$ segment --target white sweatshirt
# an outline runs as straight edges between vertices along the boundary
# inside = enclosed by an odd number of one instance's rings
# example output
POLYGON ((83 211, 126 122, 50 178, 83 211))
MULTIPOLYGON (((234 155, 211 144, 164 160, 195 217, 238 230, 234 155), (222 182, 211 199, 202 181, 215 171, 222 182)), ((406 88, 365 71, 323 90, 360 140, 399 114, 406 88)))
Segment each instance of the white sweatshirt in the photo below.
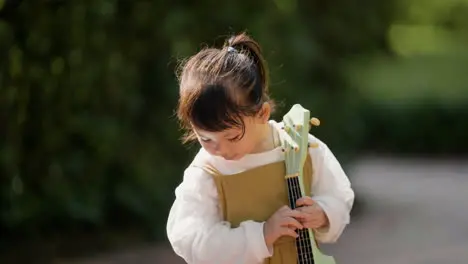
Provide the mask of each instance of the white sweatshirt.
MULTIPOLYGON (((176 254, 183 258, 188 264, 254 264, 261 263, 266 258, 272 255, 266 246, 263 234, 263 222, 245 221, 236 228, 231 228, 228 222, 222 222, 222 216, 218 204, 217 189, 212 176, 198 167, 190 166, 185 170, 182 183, 175 190, 176 198, 169 215, 167 226, 167 232, 168 238, 176 254)), ((329 228, 316 230, 316 239, 322 243, 332 243, 337 240, 350 220, 350 213, 354 200, 354 194, 349 181, 341 166, 333 154, 326 145, 314 136, 309 135, 309 143, 318 143, 318 148, 309 148, 314 172, 311 189, 313 194, 313 198, 323 209, 329 220, 329 228)), ((220 157, 211 156, 202 147, 192 163, 202 164, 208 162, 224 175, 234 174, 263 165, 284 160, 284 153, 278 148, 266 152, 246 155, 242 159, 234 161, 227 161, 220 157)))

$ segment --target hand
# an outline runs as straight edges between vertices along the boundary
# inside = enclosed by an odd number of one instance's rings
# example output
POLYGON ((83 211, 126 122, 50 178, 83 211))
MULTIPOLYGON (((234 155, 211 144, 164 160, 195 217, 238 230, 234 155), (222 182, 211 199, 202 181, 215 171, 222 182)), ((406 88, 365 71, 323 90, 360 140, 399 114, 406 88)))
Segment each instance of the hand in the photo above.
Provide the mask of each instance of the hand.
POLYGON ((295 209, 305 214, 305 217, 298 219, 301 224, 306 228, 310 228, 315 229, 324 227, 328 226, 329 222, 328 217, 320 206, 320 205, 315 202, 311 197, 306 196, 301 198, 296 201, 297 208, 295 209))
POLYGON ((305 214, 297 210, 293 210, 287 206, 283 206, 278 210, 265 222, 263 231, 264 233, 265 241, 268 247, 271 247, 278 238, 285 235, 290 236, 295 238, 299 235, 294 231, 303 228, 303 226, 296 218, 304 218, 307 216, 305 214))

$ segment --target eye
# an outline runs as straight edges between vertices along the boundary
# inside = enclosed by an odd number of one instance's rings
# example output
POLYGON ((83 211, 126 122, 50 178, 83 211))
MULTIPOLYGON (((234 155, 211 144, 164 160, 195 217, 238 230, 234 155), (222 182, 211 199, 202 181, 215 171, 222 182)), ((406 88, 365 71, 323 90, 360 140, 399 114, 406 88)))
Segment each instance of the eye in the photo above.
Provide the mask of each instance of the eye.
POLYGON ((211 139, 205 138, 200 138, 200 140, 207 143, 211 141, 211 139))
POLYGON ((237 135, 237 136, 230 138, 227 139, 231 142, 239 141, 240 139, 240 135, 237 135))

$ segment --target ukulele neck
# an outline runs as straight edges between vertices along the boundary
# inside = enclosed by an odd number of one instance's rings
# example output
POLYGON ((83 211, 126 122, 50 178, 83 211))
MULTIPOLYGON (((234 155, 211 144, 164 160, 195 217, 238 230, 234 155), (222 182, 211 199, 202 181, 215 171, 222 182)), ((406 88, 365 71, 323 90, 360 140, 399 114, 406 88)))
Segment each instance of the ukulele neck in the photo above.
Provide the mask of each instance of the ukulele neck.
MULTIPOLYGON (((311 264, 315 264, 314 260, 310 238, 309 234, 308 229, 298 230, 298 237, 296 240, 296 244, 298 260, 298 263, 311 264)), ((286 177, 288 191, 289 205, 291 209, 297 209, 296 202, 297 200, 302 197, 302 194, 299 182, 299 176, 286 177)))

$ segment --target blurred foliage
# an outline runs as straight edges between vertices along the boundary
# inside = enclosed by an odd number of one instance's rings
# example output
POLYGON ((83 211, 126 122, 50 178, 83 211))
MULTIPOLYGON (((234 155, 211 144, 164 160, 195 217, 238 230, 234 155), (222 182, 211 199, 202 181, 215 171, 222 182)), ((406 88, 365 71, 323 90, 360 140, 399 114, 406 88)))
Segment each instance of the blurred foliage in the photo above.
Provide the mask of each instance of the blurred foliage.
POLYGON ((467 60, 455 55, 465 47, 468 26, 466 1, 434 1, 430 2, 386 0, 382 1, 360 0, 334 2, 285 0, 265 1, 167 1, 79 0, 51 1, 0 1, 0 55, 2 59, 0 66, 0 228, 2 245, 55 232, 64 233, 85 230, 96 233, 112 228, 137 227, 149 238, 162 238, 168 209, 172 201, 174 188, 196 149, 181 146, 178 140, 180 133, 174 115, 178 92, 174 72, 179 60, 208 45, 221 44, 229 34, 247 29, 262 45, 270 65, 273 95, 282 105, 275 117, 279 119, 292 103, 301 103, 322 120, 322 125, 313 132, 328 144, 344 164, 364 151, 389 151, 395 153, 466 154, 467 144, 460 141, 468 127, 465 121, 468 115, 466 73, 467 60))

